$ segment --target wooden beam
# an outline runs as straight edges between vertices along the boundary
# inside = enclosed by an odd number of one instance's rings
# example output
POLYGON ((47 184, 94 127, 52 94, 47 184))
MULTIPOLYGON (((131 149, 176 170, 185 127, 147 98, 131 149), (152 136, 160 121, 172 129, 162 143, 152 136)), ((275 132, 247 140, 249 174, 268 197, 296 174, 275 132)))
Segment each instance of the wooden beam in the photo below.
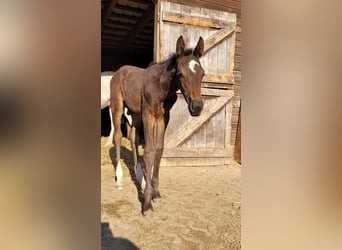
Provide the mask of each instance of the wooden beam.
POLYGON ((222 29, 220 28, 232 27, 233 22, 228 22, 228 21, 210 18, 202 17, 196 17, 185 15, 180 13, 176 13, 164 11, 163 14, 162 20, 165 22, 179 23, 181 24, 197 26, 211 28, 222 29))
POLYGON ((192 118, 192 120, 182 129, 181 129, 174 135, 172 137, 169 141, 165 142, 165 148, 173 148, 181 145, 182 144, 205 123, 228 103, 232 98, 230 97, 219 97, 209 105, 204 108, 201 115, 197 117, 192 118))
POLYGON ((132 42, 135 38, 136 36, 144 27, 151 19, 154 15, 154 11, 155 7, 154 4, 150 4, 148 8, 141 18, 140 20, 130 32, 126 37, 119 50, 119 54, 118 56, 119 58, 124 54, 128 47, 132 42))
POLYGON ((138 4, 148 5, 150 1, 151 2, 153 1, 151 0, 147 1, 145 0, 130 0, 130 1, 135 3, 138 4))
MULTIPOLYGON (((239 16, 241 16, 241 2, 234 3, 234 1, 224 0, 225 1, 211 0, 186 0, 186 3, 186 4, 190 6, 204 8, 216 10, 229 12, 231 13, 235 13, 239 16)), ((184 4, 185 2, 184 0, 168 0, 168 1, 180 4, 184 4)))
POLYGON ((202 81, 205 82, 225 83, 233 83, 234 81, 234 77, 233 75, 215 74, 205 74, 202 81))
POLYGON ((200 157, 209 156, 213 158, 222 157, 229 157, 228 149, 224 148, 218 148, 220 147, 212 148, 184 148, 178 147, 180 148, 164 148, 162 157, 165 158, 196 158, 200 157))
POLYGON ((204 55, 210 50, 225 39, 234 32, 234 29, 232 27, 229 27, 222 29, 209 36, 204 39, 204 49, 205 47, 204 55))
POLYGON ((129 30, 132 28, 126 24, 127 25, 123 25, 123 24, 119 22, 111 21, 110 23, 108 20, 104 27, 104 29, 113 29, 113 28, 121 30, 129 30))
POLYGON ((234 90, 225 89, 209 88, 201 88, 201 92, 202 96, 222 96, 232 98, 234 95, 234 90))
POLYGON ((130 13, 131 16, 132 12, 134 14, 138 14, 139 16, 144 13, 145 13, 146 10, 141 8, 135 8, 127 6, 119 5, 117 5, 116 8, 118 10, 124 11, 126 13, 130 13))
POLYGON ((115 35, 117 37, 123 37, 127 35, 128 31, 122 31, 114 29, 113 30, 107 29, 103 29, 105 30, 102 30, 101 34, 104 35, 115 35))
POLYGON ((107 40, 118 41, 122 41, 122 37, 119 37, 110 35, 102 34, 102 41, 107 40))
POLYGON ((128 23, 134 25, 139 22, 141 18, 140 17, 124 15, 124 14, 113 13, 113 14, 108 17, 107 24, 108 22, 110 23, 114 21, 115 23, 119 22, 123 24, 127 24, 128 23))
POLYGON ((108 0, 108 1, 104 7, 101 18, 101 29, 103 28, 108 19, 111 14, 113 9, 115 6, 117 2, 117 0, 108 0))

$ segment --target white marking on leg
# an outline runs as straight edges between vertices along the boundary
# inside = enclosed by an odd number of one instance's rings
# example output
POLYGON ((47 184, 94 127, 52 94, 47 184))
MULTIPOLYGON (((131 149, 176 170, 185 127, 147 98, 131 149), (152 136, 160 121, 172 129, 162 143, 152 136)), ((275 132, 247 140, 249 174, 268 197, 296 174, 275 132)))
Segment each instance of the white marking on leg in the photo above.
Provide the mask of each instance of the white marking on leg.
POLYGON ((198 62, 194 61, 196 60, 191 60, 189 63, 189 67, 192 72, 195 73, 196 73, 195 66, 198 65, 198 62))
POLYGON ((138 161, 137 166, 137 174, 136 172, 137 179, 143 189, 145 188, 145 183, 146 185, 143 172, 141 166, 141 165, 138 161))
POLYGON ((122 182, 123 172, 120 161, 119 161, 116 167, 116 186, 118 190, 122 190, 122 182))
POLYGON ((124 114, 126 118, 127 119, 130 126, 132 126, 132 116, 128 114, 128 110, 125 106, 124 110, 124 114))

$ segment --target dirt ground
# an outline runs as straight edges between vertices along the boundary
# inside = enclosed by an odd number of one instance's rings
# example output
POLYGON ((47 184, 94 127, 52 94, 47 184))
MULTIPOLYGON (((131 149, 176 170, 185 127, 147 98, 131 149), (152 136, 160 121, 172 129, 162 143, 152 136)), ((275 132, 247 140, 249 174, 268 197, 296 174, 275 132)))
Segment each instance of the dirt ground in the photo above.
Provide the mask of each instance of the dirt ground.
POLYGON ((241 195, 240 184, 241 170, 240 165, 233 163, 227 166, 207 167, 160 167, 160 192, 163 199, 153 203, 154 210, 152 216, 144 217, 141 213, 141 204, 138 199, 137 189, 131 179, 127 165, 132 164, 129 142, 124 138, 122 152, 124 176, 123 181, 123 190, 116 190, 114 179, 115 173, 111 158, 114 158, 114 147, 104 147, 107 138, 101 137, 101 236, 102 250, 117 249, 161 249, 241 249, 240 231, 241 227, 241 195))

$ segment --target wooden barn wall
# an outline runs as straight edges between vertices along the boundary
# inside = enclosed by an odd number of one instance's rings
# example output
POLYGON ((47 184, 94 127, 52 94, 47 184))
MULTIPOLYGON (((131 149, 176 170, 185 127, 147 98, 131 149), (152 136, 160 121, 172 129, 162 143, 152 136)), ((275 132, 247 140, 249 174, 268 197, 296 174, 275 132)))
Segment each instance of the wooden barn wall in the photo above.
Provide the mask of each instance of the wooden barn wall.
POLYGON ((234 83, 232 86, 234 93, 232 113, 232 124, 230 142, 231 146, 235 148, 237 136, 238 124, 240 113, 240 108, 241 102, 240 98, 241 88, 242 53, 241 44, 242 46, 241 35, 242 28, 241 23, 241 0, 226 0, 222 1, 214 0, 168 0, 169 2, 173 2, 192 6, 197 7, 202 7, 234 13, 237 15, 237 19, 236 40, 235 44, 234 65, 234 83))
POLYGON ((208 50, 200 60, 207 74, 203 80, 202 92, 204 103, 204 109, 200 117, 190 117, 184 98, 180 95, 170 115, 172 118, 166 131, 163 156, 161 166, 173 166, 182 165, 186 166, 215 165, 229 164, 232 157, 231 132, 233 99, 234 95, 233 87, 234 79, 234 53, 236 37, 236 13, 196 6, 192 6, 166 1, 161 1, 156 19, 161 21, 156 25, 155 35, 157 34, 155 60, 162 60, 168 57, 171 51, 175 49, 176 39, 182 34, 187 47, 194 47, 200 35, 204 37, 204 43, 208 50), (219 27, 214 29, 202 20, 211 20, 219 27), (195 20, 203 21, 192 25, 187 17, 191 17, 195 20), (225 35, 225 39, 220 42, 219 38, 225 35))

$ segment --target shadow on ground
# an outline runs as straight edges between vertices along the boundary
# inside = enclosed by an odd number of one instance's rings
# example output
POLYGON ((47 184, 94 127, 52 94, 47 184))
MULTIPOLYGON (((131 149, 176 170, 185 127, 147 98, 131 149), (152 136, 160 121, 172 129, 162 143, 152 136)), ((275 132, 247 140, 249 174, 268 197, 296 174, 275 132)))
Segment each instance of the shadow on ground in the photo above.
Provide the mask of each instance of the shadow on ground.
POLYGON ((102 222, 101 225, 101 250, 139 250, 139 248, 133 243, 127 239, 114 237, 114 236, 109 226, 109 222, 102 222))

